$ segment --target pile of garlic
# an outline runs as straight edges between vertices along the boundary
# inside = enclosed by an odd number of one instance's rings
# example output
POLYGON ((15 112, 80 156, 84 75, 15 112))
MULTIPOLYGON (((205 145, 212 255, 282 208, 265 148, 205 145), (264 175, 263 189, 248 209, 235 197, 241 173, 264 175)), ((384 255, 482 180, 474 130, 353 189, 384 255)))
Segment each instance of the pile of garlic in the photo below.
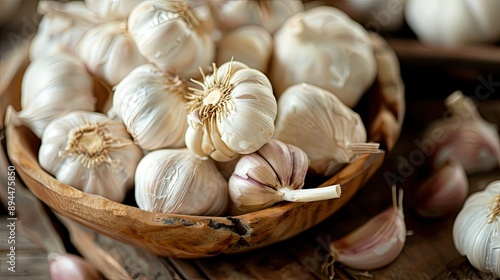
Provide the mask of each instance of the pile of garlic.
POLYGON ((194 215, 220 215, 257 211, 283 201, 304 202, 338 198, 341 191, 339 185, 301 190, 307 174, 331 176, 362 153, 378 152, 378 143, 367 143, 367 134, 359 115, 352 109, 373 81, 377 70, 372 46, 367 32, 339 10, 324 5, 307 11, 300 0, 257 1, 253 0, 230 1, 226 0, 195 1, 173 0, 86 0, 82 2, 63 3, 52 1, 40 1, 39 8, 44 15, 43 22, 31 45, 31 63, 23 79, 21 121, 41 138, 39 161, 42 167, 62 182, 84 191, 120 202, 133 189, 138 207, 147 211, 194 215), (96 112, 96 85, 103 84, 112 87, 109 110, 96 112))

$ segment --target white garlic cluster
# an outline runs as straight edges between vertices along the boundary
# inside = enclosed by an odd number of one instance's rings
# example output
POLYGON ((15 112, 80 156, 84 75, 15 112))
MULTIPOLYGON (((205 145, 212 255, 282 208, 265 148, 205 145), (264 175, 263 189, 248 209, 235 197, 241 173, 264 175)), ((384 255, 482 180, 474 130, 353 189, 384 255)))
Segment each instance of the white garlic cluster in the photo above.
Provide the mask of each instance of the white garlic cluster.
POLYGON ((64 53, 40 58, 31 63, 28 67, 22 81, 21 96, 21 106, 22 110, 19 114, 19 118, 40 138, 48 123, 55 118, 73 110, 87 110, 92 111, 95 109, 96 99, 93 92, 93 79, 87 71, 84 65, 75 57, 69 54, 64 53))
POLYGON ((185 134, 187 127, 187 113, 184 107, 187 86, 184 80, 177 76, 172 74, 160 72, 152 64, 146 64, 136 68, 116 86, 113 98, 113 111, 122 120, 137 144, 142 148, 146 150, 154 150, 162 148, 179 148, 185 146, 185 134))
POLYGON ((318 86, 334 93, 345 104, 350 107, 354 107, 365 92, 373 83, 376 76, 377 70, 373 47, 367 32, 362 26, 352 20, 344 12, 332 7, 319 6, 297 14, 287 20, 274 35, 274 49, 270 72, 270 78, 278 98, 284 90, 292 85, 303 82, 318 86))
POLYGON ((140 148, 134 144, 123 123, 111 121, 105 114, 82 111, 73 111, 54 120, 48 125, 42 137, 39 153, 39 160, 41 167, 56 177, 59 181, 85 192, 103 196, 114 201, 122 202, 127 191, 133 187, 135 173, 137 165, 143 154, 140 148))

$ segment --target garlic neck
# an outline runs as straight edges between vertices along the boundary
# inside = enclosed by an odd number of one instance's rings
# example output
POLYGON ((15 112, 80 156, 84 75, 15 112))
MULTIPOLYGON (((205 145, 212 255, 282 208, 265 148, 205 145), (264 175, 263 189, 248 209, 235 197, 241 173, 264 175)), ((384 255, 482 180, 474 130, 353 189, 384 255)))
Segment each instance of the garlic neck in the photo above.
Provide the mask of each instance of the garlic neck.
POLYGON ((293 202, 308 202, 324 200, 336 198, 339 198, 341 194, 341 190, 340 185, 334 185, 330 186, 310 189, 294 189, 287 187, 278 188, 277 192, 281 195, 283 200, 293 202))
POLYGON ((492 223, 497 217, 500 213, 500 194, 496 196, 490 204, 488 208, 489 208, 489 213, 487 217, 488 219, 488 223, 492 223))
POLYGON ((446 98, 445 102, 446 106, 451 113, 463 119, 469 120, 470 119, 479 119, 481 118, 473 101, 469 98, 463 95, 462 91, 456 91, 452 94, 446 98))

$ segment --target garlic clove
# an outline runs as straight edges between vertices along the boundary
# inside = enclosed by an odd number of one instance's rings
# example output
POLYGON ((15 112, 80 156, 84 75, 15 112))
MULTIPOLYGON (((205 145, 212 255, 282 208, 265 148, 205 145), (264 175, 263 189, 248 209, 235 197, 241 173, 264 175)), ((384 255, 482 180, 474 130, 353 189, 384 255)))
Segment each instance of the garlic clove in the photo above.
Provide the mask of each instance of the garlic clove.
POLYGON ((274 132, 274 121, 277 109, 276 101, 272 92, 272 87, 266 76, 257 70, 249 68, 243 63, 232 61, 224 64, 218 69, 214 64, 214 74, 207 76, 203 76, 203 83, 195 81, 201 89, 191 88, 187 96, 188 123, 190 127, 186 136, 186 146, 196 152, 203 151, 203 156, 209 156, 218 161, 228 161, 234 159, 239 154, 248 154, 257 150, 270 140, 274 132), (201 142, 199 142, 198 133, 202 133, 201 142), (190 129, 200 130, 194 134, 190 129), (201 147, 193 147, 194 144, 201 144, 201 147), (189 139, 196 135, 197 139, 189 139))
POLYGON ((367 139, 366 130, 359 115, 340 101, 336 96, 325 90, 310 84, 303 83, 289 87, 281 96, 278 101, 278 114, 276 120, 276 129, 273 138, 298 147, 306 153, 311 163, 310 172, 326 176, 331 176, 346 164, 351 162, 357 154, 378 152, 379 143, 366 143, 367 139))
POLYGON ((81 40, 78 52, 80 57, 91 73, 104 79, 110 86, 115 86, 135 68, 147 62, 139 52, 134 42, 127 33, 126 21, 113 21, 98 25, 88 31, 81 40))
POLYGON ((235 167, 233 175, 229 178, 229 194, 235 208, 241 213, 251 212, 266 208, 282 201, 301 202, 308 202, 336 198, 340 197, 341 190, 339 185, 310 189, 302 189, 307 171, 308 165, 308 160, 306 154, 301 150, 296 147, 289 145, 277 140, 271 140, 256 152, 251 154, 242 156, 238 161, 235 167))
POLYGON ((220 215, 225 212, 228 204, 227 182, 218 171, 212 159, 202 159, 187 149, 162 149, 150 152, 142 159, 137 168, 135 179, 135 196, 138 206, 143 210, 156 212, 192 215, 220 215))
POLYGON ((68 279, 77 280, 99 280, 100 276, 99 272, 94 268, 86 261, 82 258, 78 256, 69 254, 65 254, 61 255, 53 253, 50 253, 48 256, 50 272, 51 279, 56 280, 64 280, 68 279))
POLYGON ((265 29, 259 26, 248 25, 240 27, 225 35, 217 44, 218 49, 217 54, 217 64, 220 65, 232 59, 243 62, 250 67, 265 73, 267 70, 272 51, 272 46, 273 42, 272 35, 265 29))
POLYGON ((187 113, 184 107, 185 99, 184 97, 187 92, 187 86, 185 81, 176 75, 162 72, 158 70, 151 64, 146 64, 138 67, 131 71, 115 88, 113 98, 113 103, 114 111, 120 119, 122 119, 125 125, 137 144, 142 148, 146 150, 153 150, 163 148, 180 148, 185 146, 185 135, 187 127, 187 113))
POLYGON ((329 250, 331 255, 326 260, 323 266, 324 271, 330 275, 330 279, 334 278, 333 266, 336 261, 348 267, 359 270, 371 270, 381 268, 393 262, 403 250, 407 235, 402 206, 402 189, 399 193, 399 197, 397 197, 396 188, 393 186, 393 206, 375 216, 365 224, 358 228, 348 235, 338 240, 331 242, 329 250))
POLYGON ((134 175, 137 165, 143 154, 140 148, 134 144, 123 123, 111 121, 105 114, 82 111, 73 111, 57 118, 50 122, 47 126, 42 136, 38 157, 40 166, 63 183, 88 193, 100 195, 114 201, 122 202, 127 191, 133 187, 134 175))
POLYGON ((468 195, 469 189, 468 180, 464 169, 458 160, 453 158, 449 158, 444 165, 433 172, 430 177, 425 180, 419 187, 415 195, 414 207, 418 215, 429 218, 440 218, 455 213, 460 210, 464 202, 468 195))

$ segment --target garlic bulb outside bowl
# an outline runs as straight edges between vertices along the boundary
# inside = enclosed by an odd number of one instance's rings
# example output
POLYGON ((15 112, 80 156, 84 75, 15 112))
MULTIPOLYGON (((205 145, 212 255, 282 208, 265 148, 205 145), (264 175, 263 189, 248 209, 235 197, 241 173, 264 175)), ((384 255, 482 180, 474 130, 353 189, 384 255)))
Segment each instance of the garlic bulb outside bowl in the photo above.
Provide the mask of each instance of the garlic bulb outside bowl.
POLYGON ((137 144, 142 148, 146 150, 153 150, 163 148, 179 148, 185 146, 185 134, 187 126, 187 113, 184 107, 185 100, 184 96, 187 92, 187 86, 184 80, 176 75, 162 72, 149 63, 136 68, 115 87, 113 98, 113 112, 122 120, 137 144))
POLYGON ((105 114, 83 111, 73 111, 50 122, 43 134, 38 156, 40 166, 63 183, 88 193, 100 195, 114 201, 122 202, 127 191, 133 187, 134 175, 137 165, 143 155, 141 149, 134 144, 124 125, 120 122, 113 122, 105 114))
POLYGON ((373 83, 376 77, 377 69, 373 46, 368 34, 364 28, 341 11, 333 7, 321 6, 297 14, 287 20, 274 36, 274 49, 270 69, 270 78, 278 98, 287 87, 303 82, 318 86, 334 93, 345 104, 351 108, 355 106, 361 97, 373 83))
POLYGON ((154 212, 193 215, 222 215, 226 210, 228 201, 227 182, 219 172, 211 159, 202 159, 187 149, 163 149, 150 152, 139 163, 135 177, 135 196, 137 204, 141 209, 154 212))
POLYGON ((454 222, 453 229, 453 240, 456 248, 460 254, 466 256, 472 265, 477 269, 483 272, 491 272, 496 278, 500 278, 500 240, 499 236, 500 230, 500 181, 493 181, 484 190, 473 194, 467 199, 463 207, 454 222))

